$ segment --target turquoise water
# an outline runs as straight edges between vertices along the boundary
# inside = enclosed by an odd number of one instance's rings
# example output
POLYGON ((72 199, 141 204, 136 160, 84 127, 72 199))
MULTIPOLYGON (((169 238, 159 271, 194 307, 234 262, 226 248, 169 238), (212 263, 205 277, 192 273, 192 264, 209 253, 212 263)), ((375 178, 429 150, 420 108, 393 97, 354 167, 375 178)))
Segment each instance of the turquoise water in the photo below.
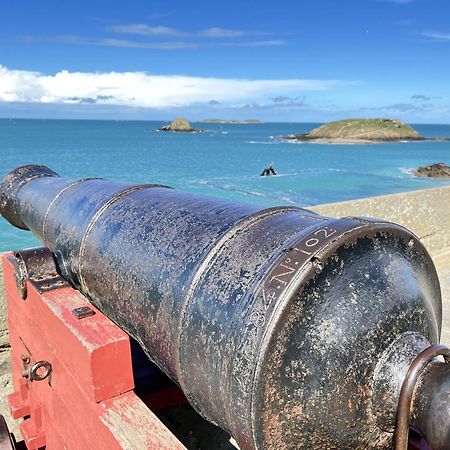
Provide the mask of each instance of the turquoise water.
MULTIPOLYGON (((308 131, 318 124, 272 123, 260 125, 219 124, 194 124, 206 130, 204 134, 187 134, 159 133, 154 130, 164 122, 128 121, 29 120, 15 120, 1 119, 0 124, 0 177, 18 166, 31 163, 47 165, 66 178, 99 177, 149 183, 161 183, 183 190, 269 206, 283 204, 306 206, 450 184, 444 181, 414 178, 408 170, 421 165, 441 161, 450 164, 450 142, 427 142, 362 145, 335 145, 279 142, 278 136, 308 131), (261 170, 272 161, 279 177, 259 177, 261 170)), ((0 251, 38 244, 30 233, 15 229, 0 218, 0 251)), ((415 125, 416 129, 425 136, 450 136, 450 125, 415 125)))

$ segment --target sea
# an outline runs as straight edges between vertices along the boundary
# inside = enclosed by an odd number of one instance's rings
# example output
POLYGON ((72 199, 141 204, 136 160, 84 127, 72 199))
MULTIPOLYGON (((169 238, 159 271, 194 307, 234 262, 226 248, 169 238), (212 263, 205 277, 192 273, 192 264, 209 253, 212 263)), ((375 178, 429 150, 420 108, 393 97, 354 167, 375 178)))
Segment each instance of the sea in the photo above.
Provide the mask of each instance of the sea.
MULTIPOLYGON (((301 207, 448 185, 450 180, 416 178, 411 171, 419 166, 436 162, 450 163, 450 141, 404 142, 362 145, 343 145, 284 142, 280 136, 306 132, 320 125, 316 123, 285 123, 239 124, 193 123, 193 127, 204 129, 205 133, 164 133, 156 130, 168 122, 147 121, 48 120, 0 119, 0 178, 18 166, 29 164, 45 164, 63 177, 73 179, 91 177, 99 177, 143 183, 161 183, 181 190, 265 206, 296 205, 301 207), (271 163, 278 176, 261 177, 260 172, 271 163)), ((18 230, 0 217, 0 251, 40 245, 30 232, 18 230)), ((423 136, 432 137, 450 136, 450 125, 413 125, 423 136)))

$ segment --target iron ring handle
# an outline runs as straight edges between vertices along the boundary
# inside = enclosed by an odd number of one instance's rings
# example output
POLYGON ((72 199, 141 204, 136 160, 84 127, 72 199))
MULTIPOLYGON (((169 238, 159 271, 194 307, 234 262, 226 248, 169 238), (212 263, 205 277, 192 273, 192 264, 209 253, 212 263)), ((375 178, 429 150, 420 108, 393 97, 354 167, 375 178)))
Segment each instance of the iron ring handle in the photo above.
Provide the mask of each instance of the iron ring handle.
POLYGON ((52 371, 52 367, 50 363, 46 361, 42 360, 33 364, 29 371, 29 377, 30 381, 41 381, 45 379, 50 375, 52 371), (38 370, 42 368, 46 369, 42 372, 44 373, 38 374, 38 370))
POLYGON ((407 450, 408 446, 408 439, 411 405, 414 388, 421 373, 430 362, 437 356, 443 356, 446 363, 450 363, 450 349, 444 345, 440 344, 435 344, 422 351, 414 360, 408 370, 402 385, 399 398, 397 413, 395 436, 395 450, 407 450))

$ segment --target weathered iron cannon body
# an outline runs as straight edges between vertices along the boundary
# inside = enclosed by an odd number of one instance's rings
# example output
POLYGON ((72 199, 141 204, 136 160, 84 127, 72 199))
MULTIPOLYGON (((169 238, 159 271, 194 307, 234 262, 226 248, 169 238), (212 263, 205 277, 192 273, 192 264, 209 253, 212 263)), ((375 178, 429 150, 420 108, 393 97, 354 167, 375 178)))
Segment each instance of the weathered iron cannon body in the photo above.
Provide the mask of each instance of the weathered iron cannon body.
MULTIPOLYGON (((293 206, 265 209, 180 192, 160 185, 139 185, 99 179, 66 180, 44 166, 25 166, 10 173, 3 181, 0 200, 1 214, 17 227, 31 230, 54 254, 62 275, 142 345, 148 356, 182 388, 193 406, 207 419, 232 433, 242 449, 337 449, 392 448, 400 391, 408 368, 420 352, 440 340, 441 302, 438 278, 430 258, 416 237, 400 226, 367 218, 330 219, 293 206)), ((421 376, 412 411, 412 424, 422 429, 435 450, 448 448, 449 412, 448 394, 437 418, 430 418, 431 402, 442 397, 442 389, 449 385, 450 371, 443 362, 433 362, 421 376)))

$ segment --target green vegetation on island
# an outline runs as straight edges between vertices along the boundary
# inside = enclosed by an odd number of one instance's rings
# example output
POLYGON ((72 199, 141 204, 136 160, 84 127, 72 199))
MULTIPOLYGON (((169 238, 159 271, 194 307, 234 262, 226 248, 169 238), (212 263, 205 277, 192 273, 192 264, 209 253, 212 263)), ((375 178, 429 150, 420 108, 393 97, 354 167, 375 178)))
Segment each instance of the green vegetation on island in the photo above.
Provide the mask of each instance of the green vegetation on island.
POLYGON ((440 140, 446 140, 449 138, 426 138, 421 136, 415 129, 399 120, 378 118, 379 119, 348 119, 337 121, 327 123, 307 133, 296 135, 283 136, 283 139, 295 141, 306 142, 339 143, 365 143, 386 142, 409 141, 440 140))

